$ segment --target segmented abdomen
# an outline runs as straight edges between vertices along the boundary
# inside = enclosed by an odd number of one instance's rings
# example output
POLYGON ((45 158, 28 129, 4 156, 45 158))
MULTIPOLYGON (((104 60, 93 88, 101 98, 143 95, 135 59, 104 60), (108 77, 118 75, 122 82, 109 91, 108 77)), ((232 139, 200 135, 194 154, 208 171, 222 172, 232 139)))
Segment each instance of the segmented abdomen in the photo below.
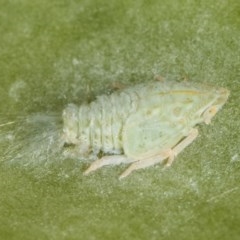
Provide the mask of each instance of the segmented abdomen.
POLYGON ((101 150, 106 153, 122 153, 122 130, 125 122, 130 114, 136 111, 138 100, 138 94, 134 91, 129 92, 127 91, 113 93, 109 96, 105 95, 101 96, 91 103, 82 105, 79 107, 73 104, 69 104, 63 112, 64 128, 63 127, 64 135, 64 141, 67 143, 72 143, 81 146, 81 144, 91 149, 92 151, 97 152, 101 150))

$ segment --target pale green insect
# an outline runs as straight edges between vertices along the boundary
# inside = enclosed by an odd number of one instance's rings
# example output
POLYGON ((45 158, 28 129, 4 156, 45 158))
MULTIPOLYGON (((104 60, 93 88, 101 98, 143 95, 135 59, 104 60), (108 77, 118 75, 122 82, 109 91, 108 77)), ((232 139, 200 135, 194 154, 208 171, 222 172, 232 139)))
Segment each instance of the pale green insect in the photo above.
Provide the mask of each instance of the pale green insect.
POLYGON ((88 156, 92 153, 97 159, 97 154, 101 151, 106 155, 94 161, 84 173, 87 174, 105 165, 116 165, 122 163, 132 163, 120 176, 120 178, 125 177, 135 170, 153 165, 167 159, 167 166, 170 166, 176 156, 197 137, 198 131, 194 126, 202 122, 209 124, 212 118, 224 104, 227 100, 230 92, 226 89, 206 86, 194 83, 184 82, 179 83, 173 82, 154 81, 154 82, 139 84, 114 93, 108 96, 106 95, 101 96, 91 103, 83 105, 79 107, 73 104, 69 104, 63 112, 63 141, 68 145, 74 145, 80 157, 88 156))

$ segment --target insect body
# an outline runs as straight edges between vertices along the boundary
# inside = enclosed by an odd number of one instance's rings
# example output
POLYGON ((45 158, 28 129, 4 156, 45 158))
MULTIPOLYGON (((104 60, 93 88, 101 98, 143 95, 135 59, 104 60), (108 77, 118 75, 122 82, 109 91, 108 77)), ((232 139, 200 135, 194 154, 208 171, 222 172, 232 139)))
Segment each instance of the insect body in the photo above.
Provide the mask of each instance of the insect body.
POLYGON ((139 84, 114 93, 108 96, 106 95, 101 96, 91 103, 83 105, 79 107, 73 104, 69 104, 63 112, 63 139, 65 143, 74 145, 80 156, 89 156, 90 153, 94 153, 97 159, 97 154, 101 151, 107 155, 94 161, 85 172, 85 175, 105 165, 116 165, 122 163, 132 163, 127 170, 123 172, 120 178, 125 177, 135 170, 153 165, 167 159, 167 166, 170 166, 177 154, 190 144, 198 136, 198 131, 194 126, 202 122, 209 124, 212 118, 227 100, 229 93, 228 89, 211 87, 194 83, 183 82, 185 83, 154 81, 156 82, 145 83, 139 84))

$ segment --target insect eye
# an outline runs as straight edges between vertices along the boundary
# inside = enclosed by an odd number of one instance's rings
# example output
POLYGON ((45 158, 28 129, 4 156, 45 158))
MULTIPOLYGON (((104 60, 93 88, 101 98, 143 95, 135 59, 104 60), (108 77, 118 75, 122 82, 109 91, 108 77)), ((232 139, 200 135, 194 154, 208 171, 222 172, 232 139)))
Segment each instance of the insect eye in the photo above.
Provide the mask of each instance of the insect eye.
POLYGON ((216 106, 211 106, 213 107, 209 108, 208 112, 210 113, 208 114, 215 115, 217 111, 217 110, 216 106))
POLYGON ((203 114, 203 118, 205 123, 208 124, 210 123, 212 118, 217 112, 217 107, 215 106, 211 106, 213 107, 209 107, 208 110, 207 108, 203 114))

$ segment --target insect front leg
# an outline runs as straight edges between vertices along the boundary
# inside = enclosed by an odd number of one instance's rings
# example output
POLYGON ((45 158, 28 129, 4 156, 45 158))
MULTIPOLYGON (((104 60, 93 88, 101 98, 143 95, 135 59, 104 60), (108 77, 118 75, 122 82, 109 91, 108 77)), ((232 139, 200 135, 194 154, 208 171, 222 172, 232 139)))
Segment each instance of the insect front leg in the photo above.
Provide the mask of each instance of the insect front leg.
POLYGON ((189 133, 187 137, 185 138, 178 144, 172 149, 173 154, 169 157, 165 166, 167 167, 171 166, 176 156, 182 151, 196 139, 199 133, 198 134, 198 129, 194 128, 189 132, 189 133))
POLYGON ((128 158, 124 155, 112 155, 108 156, 105 156, 93 162, 87 170, 85 170, 83 174, 86 175, 87 175, 91 172, 96 170, 104 166, 109 165, 118 165, 122 163, 130 163, 134 161, 128 158))

